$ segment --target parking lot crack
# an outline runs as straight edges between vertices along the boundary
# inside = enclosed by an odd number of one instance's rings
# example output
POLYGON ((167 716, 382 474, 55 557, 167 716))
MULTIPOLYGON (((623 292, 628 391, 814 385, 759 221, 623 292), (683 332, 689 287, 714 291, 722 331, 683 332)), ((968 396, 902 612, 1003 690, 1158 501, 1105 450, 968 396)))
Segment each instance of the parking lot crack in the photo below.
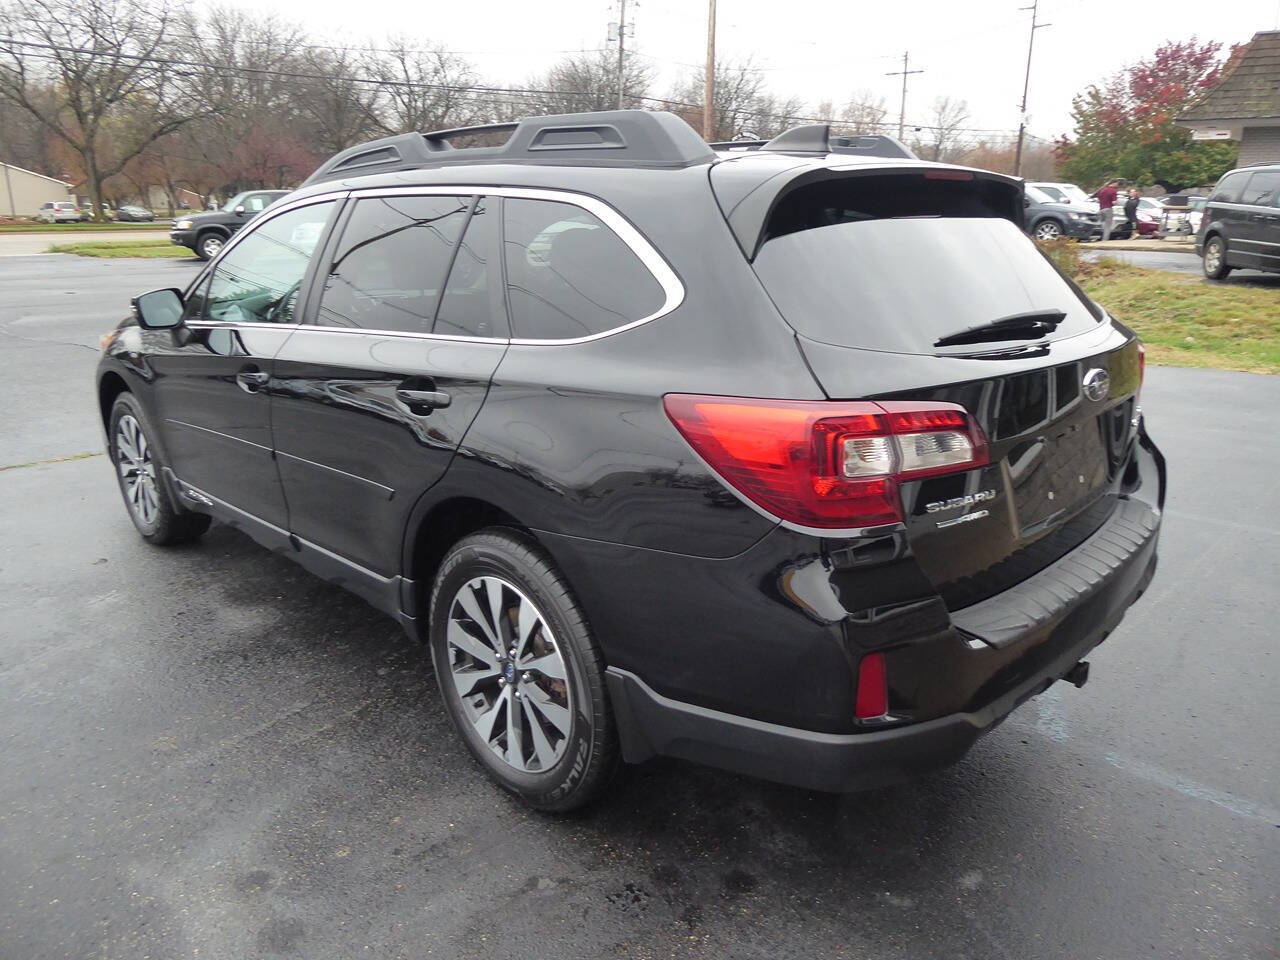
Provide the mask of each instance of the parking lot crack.
POLYGON ((15 464, 0 465, 0 472, 26 468, 43 466, 98 457, 105 455, 101 452, 88 451, 57 457, 15 464))

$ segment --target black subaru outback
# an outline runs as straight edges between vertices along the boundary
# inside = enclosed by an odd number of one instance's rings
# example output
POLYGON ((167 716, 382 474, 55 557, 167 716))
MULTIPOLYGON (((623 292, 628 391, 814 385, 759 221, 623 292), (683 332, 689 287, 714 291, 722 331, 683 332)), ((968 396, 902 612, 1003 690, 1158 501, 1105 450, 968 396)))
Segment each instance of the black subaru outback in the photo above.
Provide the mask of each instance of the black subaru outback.
POLYGON ((1084 683, 1085 656, 1113 630, 1153 576, 1166 472, 1138 409, 1144 355, 1136 336, 1055 269, 1024 234, 1021 182, 995 173, 833 148, 824 128, 802 128, 750 151, 719 155, 674 115, 628 111, 530 119, 503 127, 404 135, 345 150, 236 236, 186 289, 145 293, 110 338, 96 376, 102 419, 128 513, 144 539, 164 545, 199 536, 215 517, 366 599, 428 643, 442 695, 462 740, 497 782, 544 810, 577 807, 600 790, 618 761, 679 756, 808 788, 843 791, 889 783, 954 761, 1014 708, 1060 679, 1084 683))

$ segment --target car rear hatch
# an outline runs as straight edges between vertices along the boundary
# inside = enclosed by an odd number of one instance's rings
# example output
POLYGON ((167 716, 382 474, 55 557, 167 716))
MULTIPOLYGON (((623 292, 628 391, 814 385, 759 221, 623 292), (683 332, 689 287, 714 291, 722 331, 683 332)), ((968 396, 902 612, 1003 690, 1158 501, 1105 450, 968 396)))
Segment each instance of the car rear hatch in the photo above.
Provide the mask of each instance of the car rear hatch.
POLYGON ((877 169, 865 167, 791 169, 748 194, 733 177, 728 220, 769 296, 796 332, 798 344, 821 387, 831 400, 903 400, 962 405, 980 426, 990 447, 986 466, 899 484, 903 513, 912 552, 950 609, 959 609, 994 595, 1046 568, 1095 532, 1115 509, 1135 433, 1136 396, 1141 382, 1140 346, 1131 332, 1113 322, 1043 256, 1021 230, 1021 183, 998 175, 920 164, 877 169))

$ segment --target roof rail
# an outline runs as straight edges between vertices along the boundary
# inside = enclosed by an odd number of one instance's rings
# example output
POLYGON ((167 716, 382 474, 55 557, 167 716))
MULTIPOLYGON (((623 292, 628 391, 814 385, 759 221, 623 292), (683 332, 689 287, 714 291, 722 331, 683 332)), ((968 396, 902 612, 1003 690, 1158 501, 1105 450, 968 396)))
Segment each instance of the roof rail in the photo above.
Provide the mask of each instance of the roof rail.
POLYGON ((795 154, 843 154, 885 158, 919 159, 911 150, 895 138, 885 135, 832 136, 830 132, 830 124, 811 124, 793 127, 759 147, 761 151, 795 154))
POLYGON ((710 142, 708 146, 714 150, 720 151, 735 150, 749 151, 761 149, 770 141, 758 139, 737 139, 739 140, 710 142))
POLYGON ((714 161, 715 155, 697 133, 683 120, 671 113, 640 110, 622 110, 525 118, 518 122, 449 129, 425 133, 411 132, 368 142, 337 153, 307 178, 304 185, 359 176, 439 166, 479 163, 527 163, 666 168, 678 168, 714 161), (496 145, 459 147, 450 142, 459 138, 507 133, 506 141, 496 145))

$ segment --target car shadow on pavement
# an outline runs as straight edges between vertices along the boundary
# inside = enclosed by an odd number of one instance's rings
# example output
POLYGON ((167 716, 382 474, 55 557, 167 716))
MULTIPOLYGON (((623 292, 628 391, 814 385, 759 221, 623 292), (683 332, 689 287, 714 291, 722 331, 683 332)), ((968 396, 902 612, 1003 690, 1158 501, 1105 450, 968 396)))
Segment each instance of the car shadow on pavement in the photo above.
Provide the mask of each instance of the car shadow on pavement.
MULTIPOLYGON (((531 862, 530 875, 467 925, 463 940, 501 920, 504 909, 516 925, 527 900, 555 891, 557 917, 590 913, 621 941, 657 923, 671 934, 707 936, 728 943, 744 921, 803 925, 809 936, 844 943, 851 918, 892 933, 916 904, 963 913, 988 883, 991 862, 1001 870, 1070 812, 1049 786, 1055 775, 1026 762, 1032 750, 1012 732, 996 750, 982 743, 960 764, 925 780, 853 795, 832 795, 780 786, 671 759, 624 768, 606 798, 573 816, 549 816, 533 812, 489 782, 454 734, 437 692, 428 654, 389 618, 225 527, 215 526, 199 549, 183 553, 182 559, 202 557, 212 606, 269 621, 237 639, 218 641, 194 661, 202 688, 243 682, 247 670, 259 686, 281 677, 281 689, 260 689, 261 696, 286 704, 297 695, 289 688, 300 676, 323 700, 309 711, 327 740, 323 769, 353 793, 340 801, 348 816, 370 816, 368 827, 347 826, 386 857, 385 870, 424 895, 442 878, 420 868, 446 860, 462 871, 506 870, 502 847, 491 840, 494 822, 519 822, 528 835, 511 849, 531 862), (453 838, 417 847, 376 836, 389 791, 396 807, 430 819, 447 809, 453 838), (379 803, 363 797, 368 784, 377 784, 379 803)), ((295 747, 256 742, 254 753, 288 755, 293 790, 315 797, 334 794, 323 774, 312 776, 295 747)), ((294 839, 305 848, 324 843, 304 828, 294 839)))

